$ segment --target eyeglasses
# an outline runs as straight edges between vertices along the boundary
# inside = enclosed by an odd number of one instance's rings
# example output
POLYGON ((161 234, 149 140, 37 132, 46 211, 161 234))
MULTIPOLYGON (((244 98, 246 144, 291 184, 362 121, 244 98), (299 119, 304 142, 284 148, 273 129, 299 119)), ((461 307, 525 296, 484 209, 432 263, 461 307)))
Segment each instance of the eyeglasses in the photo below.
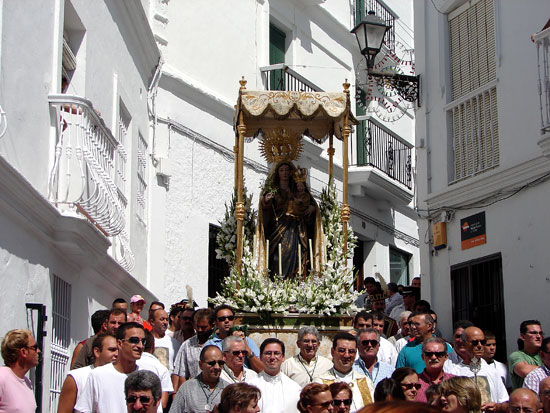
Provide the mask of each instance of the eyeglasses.
POLYGON ((234 320, 235 316, 231 315, 232 316, 223 316, 217 317, 218 322, 222 322, 227 320, 232 321, 234 320))
POLYGON ((276 351, 265 351, 265 352, 261 354, 269 357, 271 356, 276 357, 280 357, 282 356, 282 352, 276 351))
POLYGON ((373 347, 375 347, 379 344, 377 340, 371 339, 373 340, 365 340, 361 341, 361 345, 365 347, 367 347, 369 345, 373 347))
POLYGON ((140 403, 144 405, 149 404, 152 400, 153 398, 149 396, 143 395, 139 396, 128 396, 126 399, 127 404, 135 404, 139 398, 140 403))
POLYGON ((544 336, 544 332, 542 331, 527 331, 526 334, 533 335, 537 335, 544 336))
POLYGON ((330 405, 334 405, 334 401, 332 400, 330 401, 325 402, 321 403, 316 403, 311 405, 314 406, 320 406, 324 409, 328 408, 330 405))
POLYGON ((346 353, 351 355, 355 355, 356 353, 356 349, 349 349, 341 348, 337 348, 336 351, 338 353, 341 355, 345 355, 346 353))
POLYGON ((470 343, 474 346, 478 346, 478 344, 480 344, 484 346, 486 344, 486 340, 484 339, 482 340, 471 340, 470 343))
POLYGON ((426 357, 430 358, 434 356, 434 355, 438 358, 444 357, 444 356, 448 353, 444 351, 438 352, 434 352, 426 351, 423 353, 426 357))
POLYGON ((27 349, 30 349, 36 352, 38 349, 38 345, 36 344, 31 346, 26 346, 27 349))
POLYGON ((226 353, 230 353, 235 356, 238 356, 242 354, 244 357, 248 356, 248 351, 246 350, 237 350, 235 351, 226 351, 226 353))
POLYGON ((417 390, 419 390, 421 388, 421 384, 417 383, 400 383, 401 387, 405 390, 410 390, 413 388, 415 388, 417 390))
POLYGON ((334 399, 333 401, 333 405, 338 406, 339 406, 342 404, 344 404, 346 406, 350 406, 352 402, 352 399, 334 399))
POLYGON ((223 367, 225 363, 223 360, 211 360, 213 361, 204 362, 207 364, 212 367, 216 365, 217 364, 221 367, 223 367))
POLYGON ((136 345, 140 343, 140 342, 144 345, 146 344, 146 340, 147 339, 134 336, 127 339, 123 339, 120 341, 126 341, 131 344, 134 345, 136 345))

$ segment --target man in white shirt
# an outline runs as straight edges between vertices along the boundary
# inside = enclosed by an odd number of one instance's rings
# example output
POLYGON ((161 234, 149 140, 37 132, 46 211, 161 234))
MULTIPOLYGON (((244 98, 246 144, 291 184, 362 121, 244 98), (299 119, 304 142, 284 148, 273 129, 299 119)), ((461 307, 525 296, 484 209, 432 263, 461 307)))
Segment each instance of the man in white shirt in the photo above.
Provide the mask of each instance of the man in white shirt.
POLYGON ((281 371, 296 382, 302 387, 312 382, 315 376, 322 374, 332 367, 332 363, 329 359, 317 354, 320 343, 321 337, 317 329, 313 326, 302 326, 298 333, 298 338, 296 343, 299 349, 299 353, 291 358, 285 360, 281 367, 281 371))
POLYGON ((92 348, 95 362, 91 365, 69 371, 61 389, 57 413, 72 413, 79 396, 79 392, 83 390, 89 375, 93 368, 99 367, 115 361, 118 355, 118 350, 116 338, 110 334, 99 334, 93 341, 92 348))
MULTIPOLYGON (((505 364, 498 361, 494 359, 495 354, 497 345, 496 342, 496 337, 491 331, 484 330, 484 332, 486 343, 484 346, 484 350, 483 357, 489 366, 495 370, 503 382, 507 389, 511 389, 512 386, 507 366, 505 364)), ((538 393, 538 385, 536 390, 530 389, 538 393)))
POLYGON ((243 338, 232 335, 226 337, 222 342, 223 357, 225 364, 222 368, 220 378, 231 384, 233 383, 244 382, 249 383, 257 377, 257 373, 253 370, 244 367, 244 362, 248 353, 243 338))
POLYGON ((180 345, 178 341, 165 333, 168 327, 169 319, 167 312, 163 309, 155 309, 151 315, 150 322, 152 326, 152 333, 155 339, 155 345, 154 354, 165 367, 172 373, 174 366, 174 359, 179 349, 180 345))
POLYGON ((336 334, 334 338, 331 353, 333 360, 333 367, 323 374, 317 376, 314 380, 315 382, 329 385, 335 382, 344 382, 350 385, 352 389, 352 402, 351 411, 358 411, 363 407, 373 402, 374 387, 373 383, 368 377, 363 374, 353 370, 354 363, 357 352, 357 345, 356 338, 350 334, 345 332, 336 334))
POLYGON ((369 313, 362 311, 355 316, 354 323, 354 329, 358 331, 370 328, 373 328, 379 332, 380 336, 380 340, 378 354, 378 360, 395 367, 398 355, 398 354, 395 348, 387 339, 383 337, 384 331, 384 320, 376 318, 373 313, 369 313))
POLYGON ((256 386, 260 389, 262 396, 258 403, 262 413, 274 413, 297 412, 297 404, 299 400, 301 388, 297 383, 281 372, 281 366, 285 358, 285 347, 283 342, 275 338, 269 338, 264 340, 260 347, 260 359, 263 365, 263 371, 259 373, 257 378, 249 383, 256 386))
POLYGON ((145 336, 144 328, 141 324, 134 322, 129 322, 120 326, 117 331, 117 344, 119 352, 117 360, 113 363, 109 364, 93 369, 89 376, 87 382, 74 409, 83 413, 125 413, 127 410, 124 393, 124 382, 128 374, 138 369, 136 362, 141 356, 144 350, 145 336))
POLYGON ((462 337, 465 351, 461 363, 453 363, 449 360, 445 361, 444 372, 456 375, 457 376, 474 377, 481 392, 482 404, 482 410, 503 410, 502 402, 503 403, 508 401, 508 393, 502 381, 494 369, 489 368, 486 362, 482 358, 486 341, 482 330, 476 327, 469 327, 464 330, 462 337))

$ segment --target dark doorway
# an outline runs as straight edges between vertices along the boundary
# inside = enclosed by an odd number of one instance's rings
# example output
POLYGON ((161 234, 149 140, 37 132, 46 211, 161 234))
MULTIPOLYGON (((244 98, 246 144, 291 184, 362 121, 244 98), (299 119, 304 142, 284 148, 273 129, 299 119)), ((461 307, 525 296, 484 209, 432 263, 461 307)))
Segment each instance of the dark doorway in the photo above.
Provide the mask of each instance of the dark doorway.
POLYGON ((356 247, 354 249, 353 265, 354 269, 353 269, 355 277, 355 281, 354 285, 357 292, 363 289, 364 270, 363 266, 364 262, 364 247, 363 249, 364 243, 358 238, 356 247))
POLYGON ((212 224, 209 224, 209 242, 208 265, 208 296, 212 298, 216 296, 216 293, 222 291, 222 283, 225 277, 229 275, 229 267, 225 260, 216 258, 216 253, 217 243, 216 238, 220 227, 212 224))
POLYGON ((495 334, 497 342, 497 352, 495 358, 506 363, 506 342, 502 269, 502 259, 500 254, 497 254, 456 265, 451 268, 451 276, 453 323, 459 320, 464 319, 472 321, 474 325, 484 330, 489 330, 495 334))

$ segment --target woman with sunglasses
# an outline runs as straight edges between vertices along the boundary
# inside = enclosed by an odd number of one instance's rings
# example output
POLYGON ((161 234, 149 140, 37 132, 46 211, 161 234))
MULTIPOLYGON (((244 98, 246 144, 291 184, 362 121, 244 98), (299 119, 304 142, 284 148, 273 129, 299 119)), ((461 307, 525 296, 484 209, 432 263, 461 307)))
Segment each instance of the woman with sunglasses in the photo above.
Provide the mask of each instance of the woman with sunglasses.
POLYGON ((344 382, 337 382, 330 384, 329 388, 332 395, 333 401, 333 409, 334 413, 349 413, 352 402, 352 391, 348 384, 344 382))
POLYGON ((377 402, 397 400, 406 400, 405 395, 401 387, 401 385, 394 380, 390 378, 381 380, 375 388, 374 395, 374 401, 377 402))
POLYGON ((472 378, 462 377, 454 377, 440 384, 440 389, 441 395, 439 401, 440 406, 444 412, 453 413, 481 413, 481 394, 475 382, 472 378))
POLYGON ((333 412, 333 398, 328 385, 317 383, 310 383, 303 388, 300 395, 300 399, 297 405, 297 407, 300 413, 322 413, 333 412))
POLYGON ((257 387, 244 383, 236 383, 228 386, 222 391, 220 404, 218 406, 218 413, 256 413, 260 412, 260 408, 258 402, 261 396, 261 392, 257 387))
POLYGON ((415 401, 420 387, 418 375, 414 369, 407 367, 402 367, 395 370, 391 377, 394 380, 400 385, 405 395, 407 401, 415 401))

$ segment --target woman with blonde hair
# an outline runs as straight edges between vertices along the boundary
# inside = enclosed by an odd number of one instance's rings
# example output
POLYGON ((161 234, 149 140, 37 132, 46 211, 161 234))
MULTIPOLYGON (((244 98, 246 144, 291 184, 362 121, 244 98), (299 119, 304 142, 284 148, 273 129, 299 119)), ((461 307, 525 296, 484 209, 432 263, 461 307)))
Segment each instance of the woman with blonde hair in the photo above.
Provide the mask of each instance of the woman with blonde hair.
POLYGON ((472 378, 462 377, 459 376, 440 383, 440 404, 444 412, 455 413, 481 413, 481 394, 476 384, 472 378))
POLYGON ((442 410, 433 406, 428 405, 424 403, 398 400, 393 401, 387 401, 371 404, 358 411, 358 413, 440 413, 442 410))
POLYGON ((333 413, 333 398, 329 386, 326 384, 314 383, 310 383, 303 388, 300 395, 300 399, 297 405, 297 407, 300 413, 333 413))

